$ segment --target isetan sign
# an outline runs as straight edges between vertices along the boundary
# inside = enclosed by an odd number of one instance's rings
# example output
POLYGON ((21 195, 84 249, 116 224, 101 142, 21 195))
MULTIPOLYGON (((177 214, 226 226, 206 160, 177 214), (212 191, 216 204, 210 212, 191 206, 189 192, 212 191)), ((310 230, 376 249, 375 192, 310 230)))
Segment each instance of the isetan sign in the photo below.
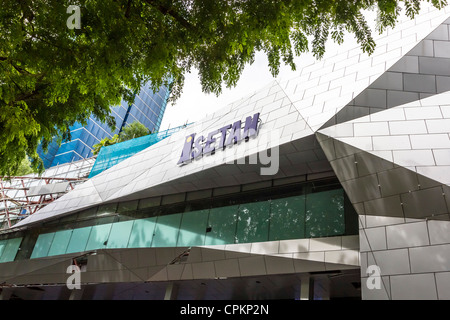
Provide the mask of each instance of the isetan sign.
POLYGON ((256 136, 258 132, 259 118, 260 113, 257 113, 252 116, 246 117, 244 125, 241 120, 239 120, 233 123, 213 131, 204 136, 202 135, 198 136, 194 133, 186 137, 181 156, 177 164, 182 165, 192 160, 207 154, 214 154, 216 150, 224 150, 227 146, 235 144, 243 140, 247 141, 251 137, 256 136))

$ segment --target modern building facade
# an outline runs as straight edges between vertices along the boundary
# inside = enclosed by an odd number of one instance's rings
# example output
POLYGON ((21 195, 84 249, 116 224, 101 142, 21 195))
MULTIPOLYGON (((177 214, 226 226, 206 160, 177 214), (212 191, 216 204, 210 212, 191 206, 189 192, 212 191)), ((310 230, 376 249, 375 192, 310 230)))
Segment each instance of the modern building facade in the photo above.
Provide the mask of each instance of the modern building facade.
POLYGON ((70 141, 63 141, 59 146, 55 139, 49 146, 47 152, 44 152, 41 146, 38 147, 38 152, 43 160, 45 168, 92 157, 93 145, 98 144, 104 137, 110 137, 121 132, 124 127, 136 121, 141 123, 153 132, 158 131, 163 117, 169 95, 169 88, 162 86, 158 92, 153 92, 149 84, 145 84, 136 96, 133 105, 123 100, 120 105, 111 108, 111 115, 115 118, 116 130, 113 132, 107 124, 91 116, 86 125, 77 123, 70 128, 71 133, 71 137, 70 141))
POLYGON ((3 298, 42 299, 428 299, 450 299, 450 58, 450 6, 441 10, 428 9, 413 20, 404 22, 377 39, 377 50, 369 57, 358 48, 334 55, 303 68, 295 78, 273 82, 264 88, 212 114, 95 176, 0 235, 0 280, 3 298), (67 271, 70 266, 80 271, 77 278, 67 271))

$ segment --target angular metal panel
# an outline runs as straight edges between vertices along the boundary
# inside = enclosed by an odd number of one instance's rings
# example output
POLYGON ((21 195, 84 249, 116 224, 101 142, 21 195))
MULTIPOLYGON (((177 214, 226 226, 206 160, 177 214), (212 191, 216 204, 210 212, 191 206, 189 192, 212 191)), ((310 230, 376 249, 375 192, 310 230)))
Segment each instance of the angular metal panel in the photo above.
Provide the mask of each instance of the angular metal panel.
POLYGON ((405 216, 413 218, 418 218, 431 217, 443 214, 448 213, 448 209, 446 204, 444 195, 440 186, 432 188, 429 189, 419 190, 412 192, 402 194, 401 197, 405 214, 405 216))

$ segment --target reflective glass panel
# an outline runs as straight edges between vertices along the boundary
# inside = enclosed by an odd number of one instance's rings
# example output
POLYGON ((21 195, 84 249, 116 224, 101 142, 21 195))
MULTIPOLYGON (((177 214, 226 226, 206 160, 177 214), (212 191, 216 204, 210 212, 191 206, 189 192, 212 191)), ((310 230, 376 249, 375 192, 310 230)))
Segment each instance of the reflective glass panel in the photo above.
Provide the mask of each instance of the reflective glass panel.
POLYGON ((273 200, 271 202, 271 215, 269 235, 269 240, 283 240, 304 238, 305 234, 305 195, 291 197, 273 200))
POLYGON ((180 225, 182 213, 178 214, 173 214, 161 216, 158 216, 154 234, 153 242, 152 243, 152 247, 172 247, 176 246, 180 225))
POLYGON ((210 209, 208 224, 208 231, 206 235, 205 241, 205 245, 209 245, 230 244, 235 243, 236 226, 238 209, 238 205, 232 205, 234 206, 229 206, 210 209))
POLYGON ((2 254, 7 242, 7 240, 0 240, 0 258, 2 254))
POLYGON ((101 225, 93 226, 86 246, 86 250, 92 250, 96 249, 107 248, 106 247, 112 224, 105 224, 101 225))
POLYGON ((54 237, 55 233, 47 233, 45 234, 40 234, 37 240, 30 258, 36 258, 43 257, 47 256, 54 237))
POLYGON ((22 239, 23 238, 14 238, 12 239, 8 239, 7 243, 3 251, 2 255, 0 259, 0 262, 5 262, 14 261, 16 255, 21 243, 22 239))
POLYGON ((83 228, 78 228, 73 230, 72 235, 69 242, 66 253, 70 253, 79 252, 85 251, 86 246, 92 227, 85 227, 83 228))
POLYGON ((63 230, 55 233, 50 249, 48 253, 48 256, 64 254, 66 252, 73 230, 63 230))
POLYGON ((125 248, 127 247, 134 221, 130 220, 132 221, 127 221, 115 223, 112 226, 107 245, 107 248, 125 248))
POLYGON ((308 194, 306 196, 306 237, 318 237, 340 235, 344 234, 345 230, 344 203, 343 189, 335 189, 337 190, 332 190, 308 194))
POLYGON ((80 220, 94 218, 96 215, 98 207, 94 207, 85 210, 79 213, 77 219, 80 220))
POLYGON ((248 203, 239 205, 236 238, 236 243, 245 243, 267 241, 268 239, 269 225, 270 203, 269 201, 262 201, 260 202, 248 203))
POLYGON ((150 247, 152 242, 155 227, 156 223, 156 217, 151 217, 151 218, 136 220, 134 221, 129 241, 128 246, 129 248, 150 247))
POLYGON ((116 212, 117 208, 117 203, 111 203, 113 204, 108 204, 100 205, 97 212, 97 216, 103 215, 106 214, 113 214, 116 212))
POLYGON ((204 245, 207 225, 209 209, 205 209, 207 210, 203 210, 188 212, 184 212, 181 223, 180 232, 178 238, 177 246, 195 246, 204 245))
POLYGON ((135 201, 131 201, 123 202, 119 203, 117 210, 118 213, 123 213, 136 210, 138 206, 138 200, 133 200, 135 201))

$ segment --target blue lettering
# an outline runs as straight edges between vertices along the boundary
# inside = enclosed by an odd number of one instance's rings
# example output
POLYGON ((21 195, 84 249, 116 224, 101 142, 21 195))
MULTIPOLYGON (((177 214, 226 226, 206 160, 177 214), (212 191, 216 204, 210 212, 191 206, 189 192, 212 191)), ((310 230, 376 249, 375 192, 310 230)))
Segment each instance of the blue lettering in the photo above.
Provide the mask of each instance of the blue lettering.
POLYGON ((219 143, 219 148, 224 149, 225 147, 225 142, 226 138, 227 130, 231 128, 231 125, 229 125, 219 129, 220 132, 222 133, 220 142, 219 143))
POLYGON ((251 116, 247 117, 245 122, 244 129, 243 137, 247 142, 250 137, 256 136, 258 127, 259 117, 260 113, 256 113, 253 117, 253 119, 251 116))
POLYGON ((215 130, 217 131, 210 132, 207 137, 207 138, 203 151, 205 154, 210 153, 214 154, 215 150, 215 146, 214 145, 216 141, 216 139, 212 137, 219 132, 219 130, 215 130))
POLYGON ((194 146, 194 151, 193 149, 191 158, 194 159, 195 159, 203 154, 203 146, 200 144, 204 141, 204 137, 203 136, 199 136, 195 141, 194 146))
POLYGON ((234 123, 231 129, 231 131, 226 143, 226 147, 227 146, 233 143, 235 144, 241 140, 241 121, 239 120, 234 123))
POLYGON ((177 164, 183 164, 189 160, 191 159, 191 152, 194 140, 196 134, 195 133, 186 137, 185 143, 183 147, 181 156, 177 164))
POLYGON ((217 149, 225 149, 226 146, 238 143, 242 140, 248 141, 250 137, 256 136, 258 131, 258 125, 260 121, 259 117, 260 113, 256 113, 252 116, 248 116, 245 121, 244 128, 242 134, 242 122, 239 120, 231 124, 209 133, 206 138, 204 136, 200 136, 195 140, 196 133, 187 136, 184 144, 180 158, 177 164, 182 165, 193 159, 195 159, 205 154, 209 153, 214 154, 216 150, 216 141, 219 140, 217 149), (213 137, 219 133, 221 137, 213 137), (228 130, 230 131, 228 135, 228 130))

